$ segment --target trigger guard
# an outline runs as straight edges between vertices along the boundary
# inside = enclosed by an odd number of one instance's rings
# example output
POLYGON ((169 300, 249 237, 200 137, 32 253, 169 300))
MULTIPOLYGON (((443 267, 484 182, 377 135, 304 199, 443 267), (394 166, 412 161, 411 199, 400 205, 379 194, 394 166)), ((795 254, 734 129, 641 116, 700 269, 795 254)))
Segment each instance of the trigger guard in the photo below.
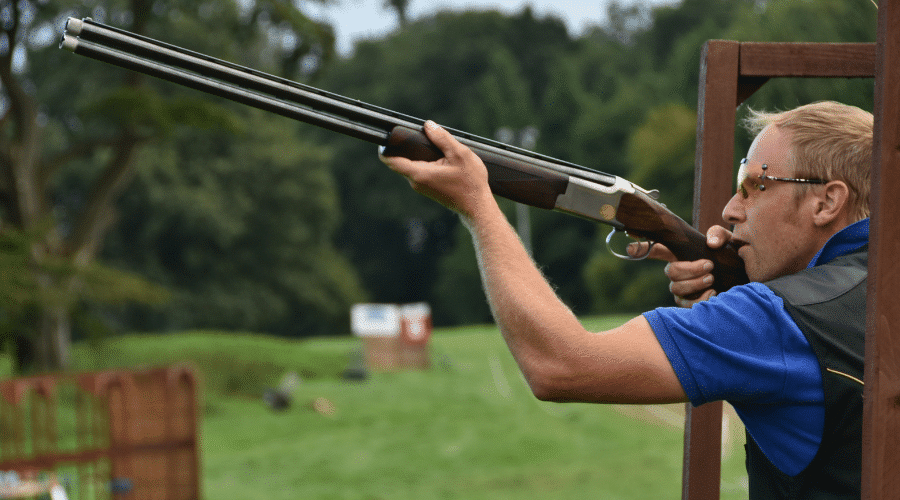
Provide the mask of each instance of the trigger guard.
POLYGON ((645 260, 649 255, 652 248, 656 243, 655 241, 648 240, 649 245, 646 252, 643 255, 637 256, 624 255, 617 252, 612 248, 611 241, 613 237, 620 230, 613 228, 607 236, 606 239, 606 245, 609 252, 616 257, 624 260, 635 261, 645 260))

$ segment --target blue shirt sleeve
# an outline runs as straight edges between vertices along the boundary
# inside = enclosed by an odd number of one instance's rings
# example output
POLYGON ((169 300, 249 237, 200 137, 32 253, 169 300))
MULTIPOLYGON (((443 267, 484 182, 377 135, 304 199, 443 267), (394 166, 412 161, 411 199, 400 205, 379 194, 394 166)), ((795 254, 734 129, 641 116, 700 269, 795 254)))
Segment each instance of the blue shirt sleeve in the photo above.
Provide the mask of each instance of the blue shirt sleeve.
POLYGON ((818 362, 806 338, 785 310, 782 299, 760 283, 750 283, 730 290, 691 308, 661 308, 644 314, 650 324, 692 404, 696 406, 710 401, 725 400, 735 407, 749 432, 774 464, 790 476, 799 473, 810 462, 817 451, 824 425, 824 396, 818 362))

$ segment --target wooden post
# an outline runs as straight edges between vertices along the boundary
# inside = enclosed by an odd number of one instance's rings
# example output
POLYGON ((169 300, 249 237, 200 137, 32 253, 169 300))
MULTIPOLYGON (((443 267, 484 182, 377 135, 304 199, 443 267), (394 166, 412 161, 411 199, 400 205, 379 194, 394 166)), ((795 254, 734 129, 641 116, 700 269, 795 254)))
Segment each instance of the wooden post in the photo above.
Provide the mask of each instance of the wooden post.
POLYGON ((900 293, 900 270, 895 262, 900 252, 900 227, 896 224, 900 214, 900 203, 897 192, 900 187, 900 0, 880 0, 879 5, 879 21, 876 47, 875 122, 871 205, 872 209, 868 293, 864 405, 862 499, 885 500, 900 498, 900 302, 896 299, 900 293))
MULTIPOLYGON (((734 154, 734 131, 739 59, 739 43, 731 41, 714 40, 705 43, 701 58, 698 107, 697 150, 695 158, 695 180, 693 225, 702 232, 721 221, 721 209, 729 200, 732 183, 732 165, 734 154)), ((717 500, 719 496, 721 460, 722 402, 714 402, 696 408, 686 404, 682 498, 692 500, 717 500)))

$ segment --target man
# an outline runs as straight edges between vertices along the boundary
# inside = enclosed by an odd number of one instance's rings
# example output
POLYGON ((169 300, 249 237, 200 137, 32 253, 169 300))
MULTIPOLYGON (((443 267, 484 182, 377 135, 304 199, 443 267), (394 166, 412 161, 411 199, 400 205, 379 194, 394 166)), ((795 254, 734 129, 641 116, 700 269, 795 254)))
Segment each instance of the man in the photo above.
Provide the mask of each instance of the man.
MULTIPOLYGON (((722 212, 733 233, 719 226, 708 233, 710 247, 732 241, 744 261, 751 283, 713 297, 707 290, 697 302, 679 298, 709 289, 711 262, 671 262, 666 271, 679 304, 693 307, 656 309, 607 332, 589 333, 556 295, 531 260, 489 192, 486 169, 477 157, 434 123, 426 123, 425 132, 446 156, 433 164, 388 157, 385 163, 408 179, 415 190, 458 212, 472 235, 487 297, 501 332, 535 395, 542 400, 644 403, 730 401, 748 429, 748 469, 751 498, 858 498, 860 488, 862 363, 868 230, 868 176, 872 145, 872 116, 858 109, 830 102, 813 104, 780 114, 757 114, 750 120, 756 137, 739 169, 737 192, 722 212)), ((657 258, 673 259, 665 250, 654 253, 657 258)))

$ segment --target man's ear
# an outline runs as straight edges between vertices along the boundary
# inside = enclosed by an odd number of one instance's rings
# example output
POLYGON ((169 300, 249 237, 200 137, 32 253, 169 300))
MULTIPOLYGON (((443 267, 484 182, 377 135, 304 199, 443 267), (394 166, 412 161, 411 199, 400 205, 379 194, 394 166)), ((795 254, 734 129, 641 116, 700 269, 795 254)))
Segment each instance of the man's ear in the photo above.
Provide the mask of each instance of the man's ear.
POLYGON ((844 181, 829 181, 816 197, 816 209, 813 216, 815 225, 822 227, 827 226, 842 217, 846 216, 850 195, 849 188, 844 181))

